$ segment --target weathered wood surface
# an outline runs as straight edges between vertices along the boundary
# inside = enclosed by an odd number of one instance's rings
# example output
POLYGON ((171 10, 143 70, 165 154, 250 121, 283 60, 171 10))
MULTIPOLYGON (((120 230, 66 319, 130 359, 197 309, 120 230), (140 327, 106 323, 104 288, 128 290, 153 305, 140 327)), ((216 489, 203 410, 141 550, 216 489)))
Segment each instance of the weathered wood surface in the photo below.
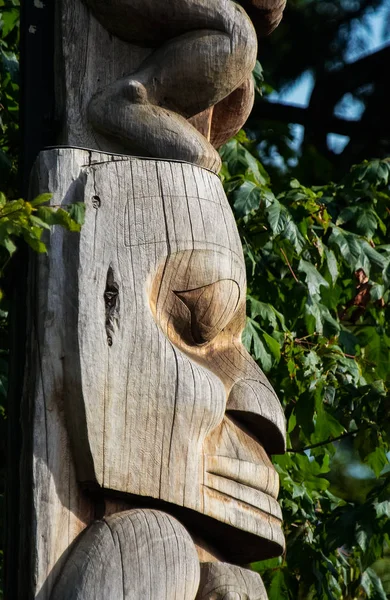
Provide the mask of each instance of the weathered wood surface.
POLYGON ((58 6, 60 29, 57 72, 59 107, 63 143, 109 151, 186 160, 216 170, 220 168, 220 158, 210 142, 211 130, 205 138, 207 118, 203 113, 238 89, 230 106, 224 101, 217 112, 225 114, 224 124, 217 116, 218 136, 219 144, 224 132, 235 133, 243 124, 253 103, 253 89, 248 83, 255 60, 257 48, 256 36, 250 21, 241 7, 230 0, 215 2, 208 0, 176 0, 168 3, 164 0, 128 0, 112 3, 90 0, 86 2, 90 10, 78 0, 64 0, 58 6), (78 56, 82 68, 74 69, 73 56, 78 56), (76 35, 75 24, 83 35, 76 35), (203 115, 189 121, 199 113, 203 115))
POLYGON ((195 600, 267 600, 266 590, 259 574, 230 564, 217 562, 205 563, 201 565, 201 575, 199 589, 195 600))
MULTIPOLYGON (((208 445, 217 456, 221 446, 225 455, 237 460, 247 445, 240 426, 222 427, 225 411, 233 410, 236 419, 244 412, 247 421, 254 417, 253 428, 260 441, 266 421, 264 444, 273 451, 283 451, 284 419, 279 402, 268 381, 243 347, 240 339, 245 321, 245 268, 235 223, 218 178, 208 172, 186 164, 149 160, 110 160, 85 170, 72 187, 83 195, 89 214, 81 232, 79 246, 73 241, 63 251, 63 267, 54 276, 65 278, 64 320, 67 330, 64 339, 64 377, 70 433, 73 439, 79 481, 91 487, 95 483, 106 489, 164 500, 202 512, 207 512, 208 486, 204 486, 204 467, 208 445)), ((234 524, 236 511, 242 513, 243 528, 255 533, 257 520, 249 510, 237 508, 221 520, 234 524)))
POLYGON ((224 99, 250 77, 255 63, 257 48, 256 34, 244 10, 231 0, 172 0, 168 3, 164 0, 124 0, 110 4, 101 0, 87 0, 93 12, 111 33, 128 42, 151 46, 156 49, 133 73, 111 84, 95 95, 89 106, 89 118, 95 129, 108 139, 114 139, 126 153, 142 150, 144 155, 181 159, 216 170, 220 167, 219 154, 186 120, 208 109, 224 99))
POLYGON ((134 509, 94 522, 79 538, 72 549, 62 572, 54 588, 51 600, 156 600, 215 600, 231 598, 238 600, 267 600, 267 596, 261 577, 255 572, 222 562, 207 562, 199 564, 196 548, 190 536, 181 524, 171 516, 160 511, 134 509))
MULTIPOLYGON (((85 202, 87 219, 79 236, 56 228, 48 235, 49 256, 35 258, 30 272, 30 334, 23 409, 24 443, 20 485, 32 490, 32 501, 21 517, 32 525, 23 532, 19 569, 27 572, 18 592, 20 598, 44 600, 118 598, 125 600, 185 600, 227 598, 266 599, 259 575, 217 560, 241 564, 279 554, 284 548, 278 493, 278 478, 268 455, 285 450, 285 424, 280 404, 269 382, 240 343, 245 320, 245 267, 237 228, 218 177, 198 165, 217 171, 221 163, 216 149, 243 126, 252 105, 254 93, 251 71, 256 60, 257 40, 253 26, 241 6, 230 0, 61 0, 56 3, 56 106, 59 144, 88 148, 47 150, 39 156, 32 178, 32 194, 51 191, 54 205, 85 202), (199 586, 199 559, 203 570, 199 586), (131 154, 154 158, 133 158, 131 154)), ((244 0, 238 4, 259 9, 258 33, 270 31, 279 20, 285 0, 244 0)))
MULTIPOLYGON (((76 536, 93 519, 133 505, 137 497, 138 507, 151 498, 168 503, 185 520, 196 513, 219 522, 228 532, 218 536, 224 559, 245 562, 279 553, 283 547, 280 510, 276 500, 279 481, 266 453, 284 448, 284 418, 278 401, 267 379, 243 348, 240 339, 245 313, 245 273, 242 252, 234 220, 218 178, 208 171, 184 163, 131 158, 75 149, 59 149, 42 152, 33 173, 33 191, 53 191, 53 204, 86 202, 86 221, 79 235, 56 229, 51 233, 48 256, 38 258, 32 280, 37 283, 26 391, 34 431, 33 518, 37 543, 32 559, 36 593, 45 600, 76 536), (222 540, 235 528, 243 546, 225 547, 222 540), (113 493, 121 493, 125 503, 106 507, 102 493, 109 499, 113 493), (240 421, 254 419, 252 432, 240 421), (89 496, 85 490, 101 490, 98 496, 89 496)), ((209 519, 204 527, 214 545, 214 536, 209 519)))
MULTIPOLYGON (((52 586, 71 543, 94 516, 94 506, 81 494, 76 481, 74 463, 71 455, 64 413, 64 350, 65 320, 63 299, 67 297, 66 280, 55 275, 61 272, 63 263, 63 233, 59 227, 50 234, 50 257, 40 257, 31 262, 30 282, 29 323, 30 340, 28 345, 24 395, 22 408, 24 449, 21 487, 32 484, 32 507, 26 507, 23 520, 26 524, 31 523, 30 539, 22 539, 21 546, 28 549, 27 556, 21 553, 23 562, 19 566, 20 572, 31 573, 31 581, 21 578, 20 585, 27 588, 18 598, 36 597, 40 600, 48 600, 52 586)), ((34 176, 31 190, 33 194, 41 189, 50 189, 53 194, 53 204, 70 203, 76 196, 68 189, 80 174, 80 165, 75 153, 67 151, 62 156, 55 173, 42 170, 34 176)), ((28 527, 24 526, 21 533, 27 535, 28 527)))
MULTIPOLYGON (((88 105, 93 95, 99 90, 135 71, 152 50, 127 43, 110 34, 95 18, 82 0, 61 0, 56 3, 58 29, 56 33, 57 50, 56 55, 56 109, 60 126, 58 144, 100 149, 105 143, 94 130, 87 117, 88 105)), ((120 150, 111 143, 113 152, 120 150)))
POLYGON ((51 600, 194 600, 199 586, 200 568, 195 546, 190 536, 182 525, 175 519, 166 513, 150 510, 132 510, 94 522, 75 544, 52 594, 51 600))
MULTIPOLYGON (((185 160, 218 171, 221 160, 215 150, 244 125, 252 106, 254 94, 251 73, 256 59, 257 45, 255 30, 243 9, 231 0, 147 0, 122 0, 110 3, 101 0, 62 0, 57 7, 59 29, 56 67, 57 77, 57 112, 61 128, 60 143, 128 154, 185 160), (74 66, 74 56, 78 57, 76 70, 74 66)), ((276 3, 265 0, 257 0, 246 4, 260 14, 259 25, 261 33, 274 27, 279 22, 285 0, 276 3)))
POLYGON ((282 18, 284 9, 286 5, 286 0, 240 0, 240 3, 244 8, 252 20, 258 35, 260 38, 269 35, 279 24, 282 18))
POLYGON ((51 600, 156 600, 224 600, 231 598, 237 600, 267 600, 267 595, 260 575, 247 569, 221 562, 205 562, 200 564, 195 546, 190 536, 181 524, 171 516, 160 511, 135 509, 94 522, 78 539, 54 588, 51 600))

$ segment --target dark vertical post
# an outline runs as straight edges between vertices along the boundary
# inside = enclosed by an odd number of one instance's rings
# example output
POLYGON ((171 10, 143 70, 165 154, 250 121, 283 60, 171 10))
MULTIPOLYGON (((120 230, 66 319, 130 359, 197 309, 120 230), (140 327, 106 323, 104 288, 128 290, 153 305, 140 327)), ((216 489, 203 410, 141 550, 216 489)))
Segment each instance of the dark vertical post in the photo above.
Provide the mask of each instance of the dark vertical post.
MULTIPOLYGON (((5 551, 4 588, 5 598, 11 600, 28 600, 32 574, 29 568, 28 532, 31 527, 30 506, 31 482, 26 479, 21 458, 23 449, 31 443, 21 425, 27 407, 22 405, 24 368, 26 348, 27 306, 26 297, 28 262, 28 253, 26 247, 21 247, 14 261, 8 284, 10 305, 10 352, 9 385, 7 413, 8 417, 6 506, 6 546, 5 551)), ((20 177, 20 194, 27 198, 29 174, 36 156, 42 148, 54 142, 54 0, 22 0, 21 13, 21 88, 20 111, 21 149, 19 173, 20 177)))
POLYGON ((54 112, 54 14, 55 0, 24 0, 22 4, 21 25, 21 117, 22 155, 21 168, 23 193, 27 194, 28 184, 28 178, 34 159, 42 148, 55 143, 54 112))

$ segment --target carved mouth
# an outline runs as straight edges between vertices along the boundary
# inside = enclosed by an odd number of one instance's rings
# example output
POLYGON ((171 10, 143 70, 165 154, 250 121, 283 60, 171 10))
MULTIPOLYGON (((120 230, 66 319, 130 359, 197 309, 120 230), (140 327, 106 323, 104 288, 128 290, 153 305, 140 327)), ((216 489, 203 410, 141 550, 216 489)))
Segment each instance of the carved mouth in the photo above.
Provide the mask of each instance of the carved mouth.
POLYGON ((282 521, 282 515, 280 507, 276 499, 279 491, 279 477, 274 469, 264 465, 227 457, 215 456, 206 456, 205 478, 204 485, 211 490, 231 499, 243 503, 277 519, 282 521))

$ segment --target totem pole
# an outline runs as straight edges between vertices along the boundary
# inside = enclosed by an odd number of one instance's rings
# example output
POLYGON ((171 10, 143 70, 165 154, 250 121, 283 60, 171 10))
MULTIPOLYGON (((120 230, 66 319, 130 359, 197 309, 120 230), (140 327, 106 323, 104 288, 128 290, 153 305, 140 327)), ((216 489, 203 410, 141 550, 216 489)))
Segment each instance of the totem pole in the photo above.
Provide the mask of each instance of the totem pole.
POLYGON ((257 56, 257 34, 243 6, 252 12, 259 33, 267 33, 279 23, 285 1, 261 0, 238 4, 230 0, 61 0, 56 7, 56 112, 60 130, 57 146, 40 152, 31 175, 31 195, 51 191, 53 206, 84 201, 87 214, 80 235, 55 228, 50 235, 48 255, 33 262, 30 275, 31 314, 24 402, 32 437, 25 445, 24 465, 31 472, 32 494, 28 593, 22 597, 43 600, 215 600, 221 598, 260 600, 268 598, 260 576, 245 567, 248 563, 280 554, 284 547, 278 493, 278 477, 268 456, 285 451, 285 423, 280 403, 271 385, 242 345, 246 290, 245 265, 236 225, 217 174, 221 162, 216 149, 240 129, 253 106, 252 70, 257 56))

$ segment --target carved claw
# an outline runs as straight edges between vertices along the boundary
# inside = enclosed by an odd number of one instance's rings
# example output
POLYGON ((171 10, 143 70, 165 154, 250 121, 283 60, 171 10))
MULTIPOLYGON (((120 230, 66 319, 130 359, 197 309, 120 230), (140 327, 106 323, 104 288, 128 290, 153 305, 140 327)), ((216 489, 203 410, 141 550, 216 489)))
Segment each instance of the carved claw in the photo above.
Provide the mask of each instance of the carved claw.
POLYGON ((155 32, 162 28, 166 32, 161 40, 156 33, 153 45, 155 49, 144 61, 133 74, 110 85, 95 95, 89 106, 89 119, 95 130, 102 134, 106 140, 100 149, 171 159, 185 160, 218 172, 221 161, 209 141, 186 120, 205 112, 204 117, 193 120, 202 133, 216 135, 218 145, 237 131, 247 116, 253 100, 253 89, 248 81, 256 61, 257 45, 255 30, 243 9, 232 0, 221 0, 217 3, 206 0, 183 0, 173 4, 160 0, 121 0, 109 4, 100 0, 87 0, 96 16, 109 31, 127 41, 139 41, 133 30, 133 16, 140 21, 139 25, 146 35, 151 22, 158 22, 155 32), (210 110, 216 104, 217 132, 210 130, 210 110), (116 144, 115 148, 106 143, 111 139, 116 144), (226 105, 220 103, 230 97, 226 105), (238 94, 230 95, 239 88, 238 94))

